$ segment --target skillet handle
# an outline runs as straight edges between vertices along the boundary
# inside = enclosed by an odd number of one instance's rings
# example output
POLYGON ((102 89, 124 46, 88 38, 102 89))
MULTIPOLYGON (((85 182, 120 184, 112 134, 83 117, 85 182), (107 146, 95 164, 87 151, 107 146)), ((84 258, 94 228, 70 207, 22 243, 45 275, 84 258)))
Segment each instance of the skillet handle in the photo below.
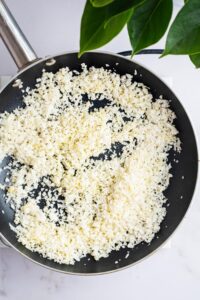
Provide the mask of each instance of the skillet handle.
POLYGON ((34 61, 38 59, 36 54, 21 30, 18 25, 8 8, 4 1, 5 0, 0 0, 0 35, 5 44, 14 60, 19 69, 21 69, 34 61))

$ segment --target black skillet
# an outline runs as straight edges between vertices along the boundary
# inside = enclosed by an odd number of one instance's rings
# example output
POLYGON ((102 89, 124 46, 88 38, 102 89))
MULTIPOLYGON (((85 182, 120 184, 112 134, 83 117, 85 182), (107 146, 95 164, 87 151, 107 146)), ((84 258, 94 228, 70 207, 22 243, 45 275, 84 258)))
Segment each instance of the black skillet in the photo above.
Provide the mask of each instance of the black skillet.
MULTIPOLYGON (((113 251, 107 258, 103 258, 98 261, 92 259, 84 258, 72 265, 59 264, 44 258, 40 255, 27 250, 24 246, 17 241, 15 233, 10 229, 9 225, 13 220, 14 214, 11 208, 5 203, 4 192, 0 191, 0 235, 4 241, 26 257, 43 266, 62 272, 74 274, 96 274, 114 271, 127 267, 137 262, 152 253, 168 239, 177 227, 183 218, 190 204, 196 183, 198 163, 196 140, 194 134, 190 121, 182 105, 172 91, 156 76, 151 72, 138 64, 122 56, 109 53, 95 52, 86 53, 79 60, 76 53, 67 53, 49 58, 38 60, 34 52, 21 32, 13 19, 4 2, 0 0, 0 17, 1 35, 19 68, 23 68, 8 84, 1 92, 0 97, 0 114, 6 110, 10 112, 17 107, 22 105, 22 95, 21 90, 17 87, 18 83, 17 79, 22 81, 25 89, 28 86, 34 88, 36 78, 40 77, 44 68, 48 71, 55 72, 61 68, 67 66, 71 69, 80 70, 80 65, 84 62, 87 66, 104 67, 108 64, 110 69, 115 69, 118 74, 124 74, 128 73, 134 76, 134 80, 142 82, 149 87, 155 99, 161 95, 165 98, 171 100, 170 105, 171 109, 176 113, 177 118, 175 122, 182 144, 182 150, 181 154, 175 156, 172 150, 169 155, 169 161, 172 165, 172 171, 173 177, 165 193, 168 200, 166 217, 161 225, 161 229, 149 245, 145 243, 141 243, 133 249, 122 249, 118 251, 113 251), (174 160, 179 160, 178 165, 174 160), (137 75, 133 74, 136 69, 137 75), (125 258, 128 252, 129 256, 125 258), (28 67, 24 67, 27 63, 28 67)), ((5 177, 5 173, 1 172, 0 179, 1 183, 5 177)), ((9 159, 3 161, 3 165, 7 164, 9 159)))

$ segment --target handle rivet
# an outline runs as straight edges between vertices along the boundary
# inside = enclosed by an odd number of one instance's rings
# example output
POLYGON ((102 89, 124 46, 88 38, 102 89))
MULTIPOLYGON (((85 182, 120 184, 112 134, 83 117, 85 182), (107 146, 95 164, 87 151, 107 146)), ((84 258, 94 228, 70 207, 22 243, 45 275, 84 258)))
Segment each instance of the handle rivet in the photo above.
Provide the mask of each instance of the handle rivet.
POLYGON ((49 59, 47 62, 46 60, 46 65, 49 66, 51 66, 55 64, 56 62, 57 61, 53 58, 49 59))

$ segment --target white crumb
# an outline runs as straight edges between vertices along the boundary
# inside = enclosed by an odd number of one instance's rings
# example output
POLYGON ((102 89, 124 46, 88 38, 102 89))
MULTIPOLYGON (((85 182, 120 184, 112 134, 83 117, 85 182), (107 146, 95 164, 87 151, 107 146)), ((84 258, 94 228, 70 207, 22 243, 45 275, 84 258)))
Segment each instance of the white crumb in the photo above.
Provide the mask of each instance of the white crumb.
POLYGON ((125 257, 126 260, 129 256, 130 254, 130 252, 129 251, 128 251, 125 257))

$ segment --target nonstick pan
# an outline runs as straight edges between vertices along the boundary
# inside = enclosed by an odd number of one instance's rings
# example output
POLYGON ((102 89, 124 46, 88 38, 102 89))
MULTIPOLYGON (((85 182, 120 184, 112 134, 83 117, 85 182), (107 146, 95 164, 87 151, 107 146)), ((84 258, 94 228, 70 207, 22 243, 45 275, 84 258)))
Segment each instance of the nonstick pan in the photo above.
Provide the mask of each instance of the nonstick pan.
MULTIPOLYGON (((135 80, 143 83, 149 87, 151 92, 156 99, 161 95, 166 99, 171 99, 170 106, 176 115, 175 125, 179 132, 179 136, 182 143, 182 152, 176 155, 175 160, 173 150, 169 155, 169 161, 172 166, 172 171, 173 177, 165 193, 168 200, 167 207, 167 214, 161 225, 160 230, 150 244, 142 243, 138 245, 133 249, 129 249, 125 248, 118 251, 113 251, 107 258, 103 258, 98 261, 92 259, 84 258, 72 265, 59 264, 53 261, 44 258, 37 253, 31 252, 18 242, 15 233, 10 229, 9 224, 13 222, 14 213, 5 200, 3 190, 0 191, 0 236, 6 243, 31 260, 43 266, 62 272, 74 274, 96 274, 114 271, 127 267, 135 263, 154 252, 158 248, 168 239, 177 227, 183 218, 190 204, 196 183, 198 163, 196 140, 194 134, 190 121, 182 105, 168 86, 150 71, 131 60, 115 54, 99 52, 92 52, 84 54, 79 60, 76 53, 67 53, 54 56, 50 58, 38 59, 30 45, 20 30, 10 13, 4 2, 0 0, 0 17, 1 35, 11 54, 20 70, 18 74, 14 77, 0 93, 0 113, 6 111, 10 112, 17 107, 22 106, 22 93, 18 86, 19 80, 22 80, 24 89, 28 86, 33 88, 36 82, 36 78, 40 77, 44 68, 48 71, 55 72, 61 68, 66 66, 72 69, 81 70, 80 63, 84 63, 88 66, 102 67, 108 64, 110 69, 115 69, 117 73, 122 74, 128 73, 133 75, 135 80), (125 258, 128 250, 129 256, 125 258), (138 75, 134 75, 136 69, 138 75), (179 160, 178 164, 174 161, 179 160)), ((5 177, 5 173, 1 172, 0 179, 1 183, 5 177)), ((3 160, 3 165, 7 164, 10 158, 3 160)))

